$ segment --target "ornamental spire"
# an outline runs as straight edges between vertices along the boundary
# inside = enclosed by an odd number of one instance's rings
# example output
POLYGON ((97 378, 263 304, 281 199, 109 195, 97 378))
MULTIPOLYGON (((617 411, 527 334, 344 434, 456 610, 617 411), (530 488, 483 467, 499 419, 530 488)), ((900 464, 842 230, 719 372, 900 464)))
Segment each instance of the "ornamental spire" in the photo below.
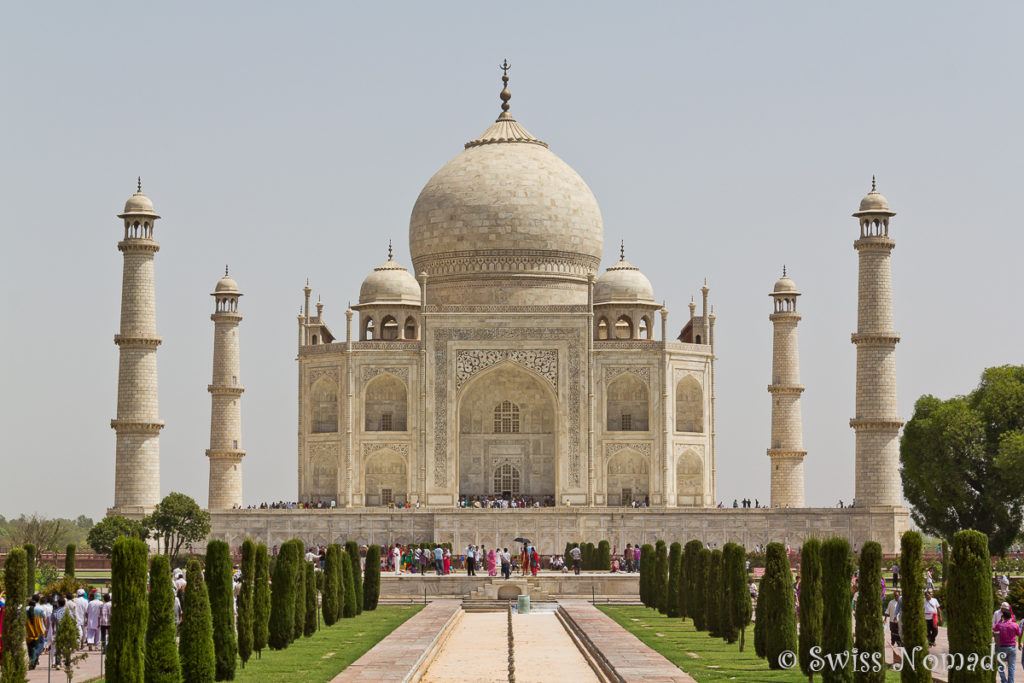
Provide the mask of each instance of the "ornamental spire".
POLYGON ((620 240, 620 260, 623 261, 625 260, 624 255, 624 240, 620 240))
POLYGON ((137 192, 140 193, 142 192, 141 187, 141 176, 137 176, 137 192))
POLYGON ((392 261, 393 254, 392 249, 392 243, 391 239, 389 239, 388 246, 388 261, 392 261))
POLYGON ((509 79, 508 72, 511 67, 506 58, 500 67, 503 71, 502 79, 504 86, 500 94, 502 113, 499 118, 509 118, 512 116, 508 113, 510 108, 509 101, 511 98, 511 94, 508 88, 508 83, 509 79))
POLYGON ((876 188, 876 181, 874 173, 872 176, 872 186, 871 191, 873 192, 877 191, 876 188))

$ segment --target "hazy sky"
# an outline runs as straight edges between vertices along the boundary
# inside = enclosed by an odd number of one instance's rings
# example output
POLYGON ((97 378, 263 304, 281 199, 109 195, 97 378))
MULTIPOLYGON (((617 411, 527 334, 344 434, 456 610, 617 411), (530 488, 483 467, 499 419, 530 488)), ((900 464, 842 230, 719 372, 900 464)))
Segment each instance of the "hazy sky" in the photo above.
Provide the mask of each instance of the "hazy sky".
POLYGON ((785 263, 802 292, 800 334, 807 503, 826 506, 853 496, 854 409, 856 260, 854 211, 874 175, 895 211, 893 260, 900 414, 908 419, 920 394, 947 396, 972 390, 983 367, 1022 361, 1020 185, 1022 181, 1021 5, 987 3, 448 3, 69 3, 9 3, 0 32, 3 146, 0 155, 0 275, 4 297, 0 409, 4 470, 0 514, 99 515, 113 502, 117 353, 121 269, 119 213, 139 174, 158 212, 156 271, 160 390, 162 492, 184 491, 206 505, 213 324, 211 290, 228 262, 241 288, 245 503, 296 497, 296 315, 307 275, 336 333, 344 333, 344 309, 394 238, 396 258, 409 268, 407 229, 411 207, 425 181, 499 114, 500 61, 510 59, 513 115, 588 181, 604 213, 606 267, 616 260, 619 239, 667 304, 673 337, 686 320, 686 304, 707 276, 717 319, 718 498, 769 497, 770 290, 785 263))

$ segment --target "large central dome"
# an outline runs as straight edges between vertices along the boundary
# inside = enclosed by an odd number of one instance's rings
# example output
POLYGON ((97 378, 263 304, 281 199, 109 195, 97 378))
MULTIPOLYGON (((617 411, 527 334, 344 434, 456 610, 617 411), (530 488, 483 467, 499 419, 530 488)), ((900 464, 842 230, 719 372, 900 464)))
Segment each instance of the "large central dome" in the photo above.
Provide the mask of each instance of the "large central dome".
POLYGON ((415 203, 410 220, 410 250, 416 273, 428 273, 427 304, 510 304, 514 305, 583 304, 587 302, 587 274, 597 272, 603 249, 603 226, 599 207, 589 187, 575 171, 548 149, 547 144, 533 137, 508 113, 508 87, 501 92, 503 111, 498 120, 441 169, 426 184, 415 203))

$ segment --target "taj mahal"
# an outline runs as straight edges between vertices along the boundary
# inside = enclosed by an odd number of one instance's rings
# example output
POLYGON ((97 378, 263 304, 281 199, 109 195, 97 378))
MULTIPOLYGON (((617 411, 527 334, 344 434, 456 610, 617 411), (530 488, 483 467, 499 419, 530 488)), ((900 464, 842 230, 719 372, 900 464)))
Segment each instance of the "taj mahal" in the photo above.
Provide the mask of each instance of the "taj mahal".
MULTIPOLYGON (((295 326, 298 364, 297 500, 321 504, 315 509, 243 509, 242 462, 248 456, 241 441, 243 385, 238 353, 244 337, 240 286, 226 271, 212 291, 213 352, 208 501, 214 536, 237 546, 246 535, 274 545, 297 535, 308 543, 444 541, 496 545, 526 534, 547 554, 571 541, 607 539, 614 544, 698 538, 712 544, 785 542, 797 548, 809 536, 844 535, 854 546, 875 539, 891 554, 908 524, 897 465, 901 421, 896 412, 895 347, 890 268, 890 221, 895 214, 874 183, 853 214, 850 231, 859 266, 855 416, 848 418, 856 441, 856 508, 805 508, 798 336, 798 287, 786 273, 767 290, 765 313, 774 329, 773 359, 767 391, 773 415, 763 464, 772 484, 769 507, 716 509, 716 472, 731 463, 716 460, 715 319, 708 286, 695 284, 687 313, 673 326, 651 283, 620 246, 619 261, 601 270, 604 236, 600 207, 584 179, 512 116, 506 63, 499 117, 430 178, 411 207, 407 269, 395 249, 362 280, 357 303, 330 321, 323 311, 336 294, 314 292, 307 281, 295 326), (530 509, 463 509, 460 500, 525 498, 548 504, 530 509)), ((153 278, 158 213, 140 186, 120 213, 124 262, 119 347, 115 491, 111 514, 142 515, 159 501, 160 477, 156 354, 159 346, 153 278)))

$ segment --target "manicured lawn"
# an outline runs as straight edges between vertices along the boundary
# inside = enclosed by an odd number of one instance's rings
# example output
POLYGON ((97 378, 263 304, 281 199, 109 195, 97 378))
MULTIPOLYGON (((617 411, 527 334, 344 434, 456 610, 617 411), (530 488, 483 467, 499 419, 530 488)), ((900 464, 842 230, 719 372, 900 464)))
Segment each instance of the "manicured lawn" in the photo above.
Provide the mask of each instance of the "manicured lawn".
MULTIPOLYGON (((800 671, 798 665, 787 671, 769 669, 767 662, 755 655, 753 645, 753 625, 747 627, 744 652, 740 654, 738 643, 728 645, 720 638, 712 638, 705 632, 696 632, 691 620, 670 619, 651 609, 639 606, 598 606, 599 609, 647 645, 699 681, 742 681, 803 683, 808 679, 800 671)), ((900 678, 898 672, 888 671, 887 681, 899 682, 900 678)))

